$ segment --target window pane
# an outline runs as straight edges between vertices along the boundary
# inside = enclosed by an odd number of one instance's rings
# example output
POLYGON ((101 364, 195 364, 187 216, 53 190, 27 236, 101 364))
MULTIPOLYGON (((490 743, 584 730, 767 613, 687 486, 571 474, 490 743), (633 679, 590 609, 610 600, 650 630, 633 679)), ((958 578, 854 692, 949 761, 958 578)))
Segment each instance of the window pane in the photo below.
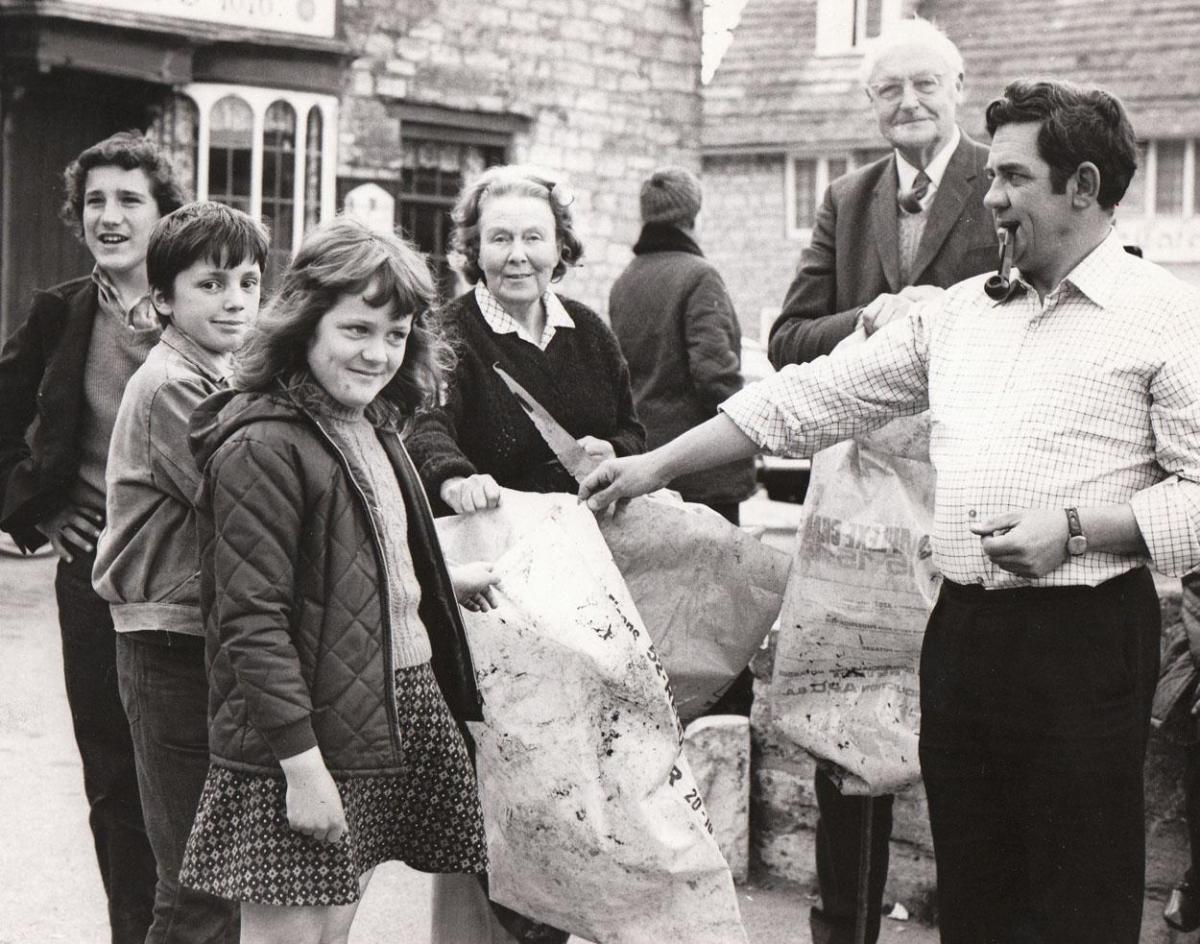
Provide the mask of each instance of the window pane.
POLYGON ((225 147, 252 147, 253 115, 248 103, 234 96, 226 96, 213 105, 211 114, 210 129, 210 145, 225 147))
POLYGON ((862 13, 862 21, 865 28, 860 40, 877 36, 881 33, 882 17, 882 0, 857 0, 858 4, 865 7, 862 13))
POLYGON ((271 247, 290 252, 293 236, 293 210, 295 191, 296 114, 291 105, 283 101, 276 101, 268 109, 264 117, 263 147, 262 215, 271 225, 271 247))
POLYGON ((235 96, 227 96, 213 105, 210 115, 209 176, 208 186, 209 198, 245 211, 250 210, 251 176, 251 157, 253 145, 253 115, 247 103, 235 96))
POLYGON ((322 137, 322 116, 317 106, 313 106, 309 112, 307 120, 305 176, 305 216, 304 225, 306 230, 315 225, 320 219, 321 205, 321 187, 322 165, 321 141, 322 137))
POLYGON ((1181 215, 1183 204, 1183 168, 1185 143, 1181 141, 1158 141, 1157 146, 1156 207, 1156 215, 1181 215))
POLYGON ((1194 155, 1193 166, 1193 216, 1200 216, 1200 138, 1193 142, 1193 151, 1194 155))
POLYGON ((847 160, 844 158, 835 158, 827 160, 828 182, 831 183, 838 178, 847 172, 847 160))
POLYGON ((798 159, 793 162, 794 174, 794 228, 801 229, 811 228, 815 222, 816 161, 812 159, 798 159))
POLYGON ((1145 187, 1147 172, 1147 142, 1137 142, 1137 168, 1130 184, 1125 194, 1118 204, 1118 212, 1127 218, 1144 216, 1145 212, 1145 187))

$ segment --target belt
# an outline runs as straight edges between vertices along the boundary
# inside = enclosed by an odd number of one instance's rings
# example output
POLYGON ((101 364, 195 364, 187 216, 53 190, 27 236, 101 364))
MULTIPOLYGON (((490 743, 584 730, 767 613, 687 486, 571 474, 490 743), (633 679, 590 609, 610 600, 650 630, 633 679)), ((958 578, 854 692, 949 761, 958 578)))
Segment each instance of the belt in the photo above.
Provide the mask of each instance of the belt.
POLYGON ((1080 601, 1123 597, 1138 590, 1143 583, 1153 587, 1153 578, 1146 567, 1138 567, 1094 586, 1078 585, 1059 587, 1024 587, 989 589, 977 584, 960 584, 948 579, 943 580, 940 599, 960 604, 993 608, 1021 608, 1051 603, 1061 605, 1075 597, 1080 601))

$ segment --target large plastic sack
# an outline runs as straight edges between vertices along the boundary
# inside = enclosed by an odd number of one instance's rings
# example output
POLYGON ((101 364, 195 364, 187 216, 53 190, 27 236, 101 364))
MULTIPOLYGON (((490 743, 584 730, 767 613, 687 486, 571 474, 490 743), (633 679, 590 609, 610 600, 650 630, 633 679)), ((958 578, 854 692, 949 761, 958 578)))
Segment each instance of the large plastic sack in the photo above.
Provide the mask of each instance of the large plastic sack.
MULTIPOLYGON (((671 493, 660 493, 621 504, 614 513, 598 519, 599 527, 670 678, 680 719, 687 724, 712 705, 747 665, 779 615, 791 563, 790 555, 764 544, 705 506, 682 502, 671 493)), ((454 519, 454 529, 468 529, 479 559, 494 561, 526 530, 544 518, 551 504, 541 495, 504 489, 500 509, 454 519)), ((558 503, 574 500, 560 495, 553 500, 558 503)))
MULTIPOLYGON (((931 535, 936 475, 929 460, 930 419, 927 413, 896 419, 875 431, 818 453, 813 459, 791 572, 782 609, 772 688, 772 707, 776 732, 818 757, 845 794, 887 795, 919 780, 919 657, 929 612, 935 602, 941 579, 932 561, 931 535)), ((861 328, 842 341, 830 356, 842 357, 868 341, 861 328)))
POLYGON ((918 673, 920 651, 928 615, 941 582, 933 563, 930 538, 935 477, 929 463, 890 455, 849 440, 815 455, 798 533, 794 560, 781 615, 772 689, 772 708, 777 732, 827 764, 844 793, 881 795, 895 792, 920 778, 917 748, 920 722, 918 673))
POLYGON ((669 500, 652 495, 620 506, 612 516, 600 519, 600 528, 671 679, 679 715, 686 724, 716 702, 726 688, 748 664, 779 615, 791 562, 789 555, 758 540, 705 506, 669 500))
POLYGON ((605 944, 655 944, 668 940, 703 944, 746 944, 732 879, 711 832, 703 802, 681 750, 681 728, 672 704, 670 682, 591 513, 571 496, 506 494, 499 509, 438 522, 446 554, 453 560, 494 559, 500 578, 497 610, 464 615, 487 721, 472 726, 488 841, 490 895, 495 901, 537 920, 605 944))

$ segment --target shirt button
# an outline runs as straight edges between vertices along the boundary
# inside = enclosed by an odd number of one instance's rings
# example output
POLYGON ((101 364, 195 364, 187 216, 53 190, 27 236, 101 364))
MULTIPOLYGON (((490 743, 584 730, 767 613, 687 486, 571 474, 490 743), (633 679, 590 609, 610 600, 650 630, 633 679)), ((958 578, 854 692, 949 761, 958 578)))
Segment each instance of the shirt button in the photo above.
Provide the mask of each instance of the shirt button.
POLYGON ((976 518, 977 514, 976 510, 972 508, 968 510, 968 517, 972 519, 976 518))
POLYGON ((974 579, 974 583, 981 586, 985 583, 985 577, 979 576, 974 579))

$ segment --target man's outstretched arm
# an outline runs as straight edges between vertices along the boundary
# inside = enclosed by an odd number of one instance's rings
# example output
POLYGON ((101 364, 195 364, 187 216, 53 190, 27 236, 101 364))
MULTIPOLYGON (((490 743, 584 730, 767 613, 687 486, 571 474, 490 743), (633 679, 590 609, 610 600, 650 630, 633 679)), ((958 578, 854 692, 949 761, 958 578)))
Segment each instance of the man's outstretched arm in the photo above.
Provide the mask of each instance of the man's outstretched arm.
POLYGON ((663 487, 669 482, 682 475, 703 470, 757 454, 761 448, 727 416, 722 413, 649 453, 604 461, 581 484, 579 497, 592 511, 600 511, 617 500, 636 497, 663 487))

